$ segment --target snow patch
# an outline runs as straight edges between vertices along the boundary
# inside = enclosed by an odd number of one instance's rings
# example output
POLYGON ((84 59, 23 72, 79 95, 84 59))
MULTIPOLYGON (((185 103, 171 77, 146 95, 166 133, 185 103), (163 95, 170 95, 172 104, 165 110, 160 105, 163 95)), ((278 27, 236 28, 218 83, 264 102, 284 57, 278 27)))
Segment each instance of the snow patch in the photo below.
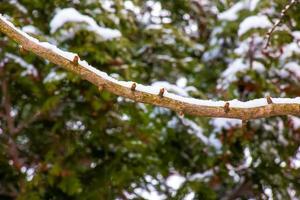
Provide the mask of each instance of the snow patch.
POLYGON ((62 73, 58 73, 53 70, 44 78, 43 83, 48 83, 56 81, 59 81, 65 78, 67 74, 63 72, 62 73))
POLYGON ((228 21, 232 21, 237 20, 238 16, 238 14, 241 10, 248 9, 251 11, 252 11, 256 8, 259 1, 260 0, 243 0, 245 1, 240 1, 225 11, 221 13, 218 15, 218 19, 228 21))
POLYGON ((21 76, 32 75, 36 77, 38 74, 37 70, 36 69, 33 65, 28 63, 23 59, 22 58, 10 53, 6 53, 5 56, 6 57, 12 60, 16 63, 18 64, 26 70, 21 73, 21 76))
POLYGON ((174 190, 178 190, 181 186, 186 180, 185 177, 182 176, 178 174, 173 174, 167 178, 166 182, 167 186, 168 186, 174 190))
POLYGON ((239 26, 238 35, 240 36, 244 34, 250 30, 259 28, 264 29, 272 27, 272 23, 270 21, 267 17, 268 16, 262 15, 257 15, 255 16, 250 16, 245 19, 241 22, 239 26))
POLYGON ((244 9, 244 4, 243 2, 239 2, 235 4, 232 7, 227 10, 223 12, 218 15, 218 19, 220 20, 233 21, 237 19, 238 17, 238 12, 243 9, 244 9))
POLYGON ((300 118, 295 116, 289 116, 290 121, 291 119, 293 129, 296 130, 300 129, 300 118))
POLYGON ((238 127, 241 126, 242 122, 242 120, 236 119, 220 118, 214 118, 210 120, 210 124, 214 127, 214 132, 219 132, 223 130, 223 129, 227 130, 234 127, 238 127))
MULTIPOLYGON (((237 58, 239 59, 235 59, 233 62, 229 64, 226 70, 221 74, 221 78, 218 82, 218 88, 221 88, 226 89, 229 85, 231 83, 237 80, 236 74, 239 72, 245 72, 250 69, 250 63, 247 62, 245 63, 242 58, 237 58)), ((265 67, 260 63, 256 61, 255 60, 252 64, 252 70, 256 71, 260 73, 264 72, 265 71, 265 67)))
POLYGON ((64 8, 66 9, 59 10, 53 18, 50 23, 51 34, 52 33, 56 31, 66 23, 71 22, 82 22, 87 24, 87 30, 92 31, 99 35, 100 36, 105 40, 110 40, 112 39, 121 37, 121 34, 119 30, 106 28, 99 26, 94 19, 86 15, 79 13, 76 9, 72 8, 64 8))
POLYGON ((185 118, 184 119, 183 117, 182 122, 185 126, 187 126, 191 128, 187 131, 191 134, 195 134, 205 145, 212 146, 216 149, 220 149, 221 147, 221 142, 213 136, 208 138, 208 137, 203 134, 203 129, 199 126, 193 121, 185 118))
POLYGON ((285 64, 283 68, 279 71, 279 75, 283 78, 287 78, 291 76, 289 75, 293 75, 297 77, 298 78, 300 78, 300 65, 296 62, 290 62, 286 64, 285 64))

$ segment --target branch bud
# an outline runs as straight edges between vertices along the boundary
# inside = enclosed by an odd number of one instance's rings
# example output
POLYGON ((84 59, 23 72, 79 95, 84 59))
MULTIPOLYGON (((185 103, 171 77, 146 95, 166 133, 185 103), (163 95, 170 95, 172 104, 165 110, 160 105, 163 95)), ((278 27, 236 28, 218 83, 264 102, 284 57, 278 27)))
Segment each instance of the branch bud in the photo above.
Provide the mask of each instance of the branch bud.
POLYGON ((159 96, 162 98, 164 94, 165 90, 164 88, 161 88, 159 92, 159 96))
POLYGON ((104 88, 104 84, 102 84, 98 86, 99 93, 100 92, 102 92, 104 88))
POLYGON ((269 104, 273 104, 273 102, 270 96, 267 96, 266 98, 267 100, 268 105, 269 104))
POLYGON ((133 83, 131 87, 131 91, 133 91, 133 93, 136 89, 136 83, 133 83))
POLYGON ((75 55, 72 62, 74 63, 72 64, 78 65, 79 57, 77 54, 76 57, 75 55))
POLYGON ((28 53, 29 52, 25 49, 24 48, 22 45, 19 45, 19 50, 22 55, 23 53, 23 55, 28 53))
POLYGON ((224 112, 227 113, 230 111, 229 105, 230 106, 229 102, 226 102, 224 106, 224 112))

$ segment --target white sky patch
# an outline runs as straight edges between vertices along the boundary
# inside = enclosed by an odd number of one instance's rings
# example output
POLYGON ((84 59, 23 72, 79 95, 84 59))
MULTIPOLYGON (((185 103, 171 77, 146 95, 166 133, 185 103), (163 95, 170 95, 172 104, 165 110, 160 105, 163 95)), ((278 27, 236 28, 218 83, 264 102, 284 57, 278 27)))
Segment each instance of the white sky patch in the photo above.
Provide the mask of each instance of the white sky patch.
POLYGON ((38 73, 36 69, 33 65, 28 63, 23 59, 20 57, 10 53, 5 53, 5 57, 9 58, 10 59, 16 63, 18 64, 25 69, 21 74, 21 76, 31 75, 36 76, 38 75, 38 73))
MULTIPOLYGON (((163 93, 165 98, 169 98, 174 100, 190 104, 202 106, 217 107, 224 107, 225 103, 228 102, 232 108, 251 108, 264 106, 268 105, 265 98, 258 99, 242 102, 236 99, 229 101, 222 101, 204 100, 192 98, 185 97, 171 93, 167 92, 163 93)), ((41 42, 35 38, 32 37, 26 33, 17 28, 9 21, 2 15, 0 15, 1 20, 2 20, 9 26, 15 30, 20 34, 32 42, 45 48, 61 56, 70 61, 72 61, 77 54, 70 52, 64 51, 51 44, 47 42, 41 42)), ((119 81, 111 77, 106 73, 97 69, 90 65, 84 60, 79 60, 78 64, 82 67, 91 72, 96 74, 100 78, 112 83, 117 84, 125 88, 130 89, 133 83, 132 81, 119 81)), ((159 95, 159 88, 154 87, 150 86, 146 86, 141 84, 136 84, 136 90, 142 92, 155 95, 159 95)), ((271 98, 275 104, 300 104, 300 96, 295 98, 271 98)))
POLYGON ((98 25, 94 19, 89 16, 79 13, 76 9, 72 8, 64 8, 66 9, 59 10, 53 18, 50 23, 51 34, 52 33, 53 33, 63 26, 65 23, 72 22, 82 22, 87 24, 87 30, 94 32, 99 35, 99 36, 105 40, 110 40, 112 39, 121 37, 121 34, 119 30, 107 28, 102 27, 98 25))
POLYGON ((264 29, 272 27, 272 23, 270 21, 267 17, 268 16, 262 15, 257 15, 255 16, 250 16, 246 18, 241 22, 239 26, 238 35, 240 36, 244 34, 248 31, 252 29, 256 29, 259 28, 264 29))

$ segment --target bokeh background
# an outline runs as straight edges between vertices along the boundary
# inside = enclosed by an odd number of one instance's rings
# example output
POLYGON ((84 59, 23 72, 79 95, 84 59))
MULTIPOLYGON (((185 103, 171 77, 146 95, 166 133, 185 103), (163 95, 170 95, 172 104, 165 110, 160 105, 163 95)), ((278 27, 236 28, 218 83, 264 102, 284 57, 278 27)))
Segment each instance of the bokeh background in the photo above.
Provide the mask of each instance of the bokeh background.
MULTIPOLYGON (((242 127, 241 120, 182 116, 170 110, 134 102, 99 89, 75 75, 24 50, 0 32, 0 199, 147 199, 151 200, 160 199, 290 199, 297 200, 300 195, 300 154, 299 150, 300 132, 300 117, 286 116, 252 120, 242 127)), ((166 88, 169 92, 201 99, 225 100, 238 99, 244 101, 267 96, 278 97, 296 97, 300 95, 300 6, 297 2, 289 9, 272 35, 268 49, 264 49, 266 33, 280 17, 281 11, 289 1, 275 0, 128 0, 0 0, 0 12, 22 30, 42 41, 47 41, 64 50, 74 52, 95 67, 118 79, 166 88)))

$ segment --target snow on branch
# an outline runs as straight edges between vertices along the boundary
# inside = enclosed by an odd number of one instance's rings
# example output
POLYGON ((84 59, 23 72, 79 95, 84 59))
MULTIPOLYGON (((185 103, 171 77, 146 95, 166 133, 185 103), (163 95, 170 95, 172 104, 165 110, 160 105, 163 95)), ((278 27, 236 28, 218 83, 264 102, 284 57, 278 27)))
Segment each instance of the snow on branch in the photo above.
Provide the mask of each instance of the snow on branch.
POLYGON ((238 100, 224 101, 203 100, 185 97, 168 92, 165 88, 150 86, 146 86, 129 81, 119 81, 111 77, 105 73, 89 65, 86 61, 80 60, 77 54, 61 50, 55 46, 46 42, 41 42, 17 28, 4 17, 0 13, 0 31, 19 44, 26 50, 31 52, 60 66, 67 70, 76 74, 90 82, 99 88, 102 88, 116 95, 131 99, 137 102, 146 103, 171 109, 177 112, 191 115, 211 117, 235 118, 244 120, 283 115, 300 115, 300 97, 294 98, 272 98, 272 104, 268 104, 267 98, 262 98, 244 102, 238 100))

